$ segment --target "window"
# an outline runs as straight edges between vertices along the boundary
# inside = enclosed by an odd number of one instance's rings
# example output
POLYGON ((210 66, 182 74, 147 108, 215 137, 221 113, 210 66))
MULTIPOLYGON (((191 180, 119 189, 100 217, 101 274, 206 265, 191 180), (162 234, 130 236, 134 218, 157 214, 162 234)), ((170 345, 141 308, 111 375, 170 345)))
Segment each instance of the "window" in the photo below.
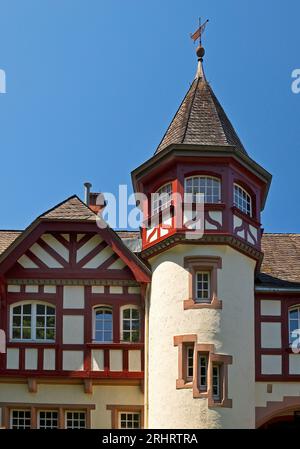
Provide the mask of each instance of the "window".
POLYGON ((152 215, 156 214, 165 209, 171 206, 172 192, 172 187, 171 183, 169 183, 164 185, 154 193, 152 195, 152 215))
POLYGON ((185 194, 189 194, 192 198, 192 202, 195 203, 200 202, 200 194, 204 194, 204 203, 221 203, 221 184, 220 180, 214 177, 208 176, 193 176, 185 179, 185 194))
POLYGON ((95 309, 94 326, 94 338, 96 342, 113 342, 113 320, 112 309, 108 307, 99 307, 95 309))
POLYGON ((210 297, 210 272, 204 271, 206 272, 197 272, 196 275, 196 302, 207 301, 209 301, 210 297))
POLYGON ((11 410, 11 429, 30 429, 31 427, 31 411, 29 410, 11 410))
POLYGON ((199 390, 202 391, 207 391, 207 375, 208 359, 207 355, 203 354, 199 354, 198 358, 199 362, 199 390))
POLYGON ((193 370, 194 352, 194 346, 187 346, 186 352, 187 360, 187 365, 186 372, 187 370, 186 377, 187 375, 187 380, 192 380, 193 378, 193 370))
POLYGON ((141 428, 141 417, 140 413, 127 412, 119 412, 119 428, 124 429, 137 429, 141 428))
POLYGON ((17 305, 12 308, 11 336, 13 340, 50 341, 55 341, 55 307, 50 305, 33 303, 25 303, 17 305))
POLYGON ((57 429, 58 427, 58 412, 56 411, 40 411, 39 414, 38 428, 41 429, 57 429))
POLYGON ((65 416, 66 420, 66 426, 65 424, 66 429, 85 429, 86 427, 86 412, 80 411, 67 411, 65 416))
POLYGON ((200 309, 205 308, 222 309, 222 301, 218 297, 218 277, 217 270, 222 268, 222 258, 211 256, 190 256, 184 258, 184 267, 188 272, 188 298, 184 300, 184 310, 191 309, 200 309))
POLYGON ((234 184, 234 205, 239 209, 246 214, 250 216, 252 215, 252 200, 250 195, 242 187, 237 184, 234 184))
MULTIPOLYGON (((293 337, 293 331, 295 331, 300 328, 300 306, 293 308, 289 310, 289 342, 291 346, 295 340, 299 339, 299 338, 300 330, 298 335, 297 331, 293 337)), ((297 346, 299 349, 300 345, 298 342, 297 346)))
POLYGON ((213 396, 213 400, 216 401, 220 401, 221 396, 220 391, 220 365, 216 364, 214 364, 212 368, 212 380, 213 396))
POLYGON ((138 342, 140 338, 140 313, 138 309, 134 307, 127 307, 122 310, 122 330, 121 334, 122 336, 122 340, 126 342, 138 342))

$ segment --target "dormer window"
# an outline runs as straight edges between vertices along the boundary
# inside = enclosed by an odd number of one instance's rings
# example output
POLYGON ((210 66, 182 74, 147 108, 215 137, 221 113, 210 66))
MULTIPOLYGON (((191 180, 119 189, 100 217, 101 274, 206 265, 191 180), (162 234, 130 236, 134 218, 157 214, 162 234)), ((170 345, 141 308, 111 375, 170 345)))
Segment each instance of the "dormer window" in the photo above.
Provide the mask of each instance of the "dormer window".
POLYGON ((152 215, 154 215, 165 209, 166 209, 171 206, 172 189, 172 185, 171 183, 167 183, 161 187, 154 193, 152 195, 152 215))
POLYGON ((249 193, 243 188, 239 185, 238 184, 234 184, 234 206, 235 206, 244 213, 250 216, 252 216, 252 199, 249 193))
POLYGON ((190 195, 193 203, 200 203, 201 194, 205 195, 204 196, 204 203, 221 203, 221 183, 219 179, 211 176, 193 176, 185 179, 185 194, 190 195))

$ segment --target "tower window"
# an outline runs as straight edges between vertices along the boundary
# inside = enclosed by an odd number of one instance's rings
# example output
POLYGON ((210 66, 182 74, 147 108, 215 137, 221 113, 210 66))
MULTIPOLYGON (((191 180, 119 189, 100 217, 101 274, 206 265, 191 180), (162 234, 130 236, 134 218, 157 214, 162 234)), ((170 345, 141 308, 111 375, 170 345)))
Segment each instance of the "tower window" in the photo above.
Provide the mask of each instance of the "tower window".
POLYGON ((153 215, 158 213, 163 210, 166 209, 171 206, 172 192, 172 187, 171 183, 167 183, 160 188, 154 193, 152 195, 152 213, 153 215))
POLYGON ((252 200, 250 194, 238 184, 234 184, 234 205, 239 209, 246 214, 250 216, 252 216, 252 200))
POLYGON ((196 302, 202 302, 209 301, 210 299, 210 272, 206 271, 200 271, 196 272, 196 302))
POLYGON ((201 354, 201 352, 198 356, 199 370, 199 390, 202 391, 207 391, 207 376, 208 360, 208 356, 205 354, 201 354))
POLYGON ((218 364, 213 364, 212 369, 212 387, 213 397, 214 401, 218 402, 221 398, 221 394, 220 389, 221 389, 220 384, 220 365, 218 364))
MULTIPOLYGON (((198 204, 203 193, 204 199, 204 203, 221 203, 221 183, 219 179, 214 177, 208 176, 193 176, 185 179, 185 194, 191 196, 192 202, 198 204)), ((185 200, 189 200, 188 196, 185 200)))
POLYGON ((187 346, 186 350, 187 364, 187 380, 192 380, 193 378, 193 373, 194 351, 194 346, 187 346))

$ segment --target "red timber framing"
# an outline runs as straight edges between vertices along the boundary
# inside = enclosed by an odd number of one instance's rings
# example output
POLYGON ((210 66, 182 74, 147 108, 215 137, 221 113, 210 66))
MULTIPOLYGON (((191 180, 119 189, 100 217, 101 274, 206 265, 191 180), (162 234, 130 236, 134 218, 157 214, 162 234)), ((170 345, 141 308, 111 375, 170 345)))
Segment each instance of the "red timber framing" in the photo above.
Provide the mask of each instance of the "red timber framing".
POLYGON ((289 344, 289 323, 288 310, 293 306, 300 305, 300 292, 281 292, 259 293, 257 292, 255 296, 255 344, 256 352, 255 357, 256 377, 256 381, 271 381, 275 382, 279 381, 288 382, 300 382, 300 374, 289 374, 289 355, 294 353, 293 352, 289 344), (261 348, 261 323, 281 323, 281 348, 261 348), (281 368, 282 374, 262 374, 261 367, 261 361, 262 355, 280 355, 282 363, 281 368), (261 315, 261 300, 276 300, 281 302, 281 310, 280 315, 273 316, 271 315, 261 315))
POLYGON ((34 268, 22 268, 16 261, 24 254, 39 267, 38 278, 49 279, 114 279, 123 280, 134 279, 139 282, 150 282, 150 272, 146 266, 126 247, 118 236, 109 228, 99 229, 95 223, 79 223, 61 221, 53 222, 42 220, 29 233, 27 229, 0 258, 0 275, 5 275, 6 278, 18 278, 35 279, 38 271, 34 268), (90 260, 99 252, 104 248, 105 244, 110 247, 116 256, 111 259, 100 269, 82 269, 82 265, 90 260), (86 259, 76 263, 76 251, 95 234, 99 234, 103 240, 98 247, 93 249, 86 259), (61 268, 49 268, 29 250, 34 243, 38 243, 44 249, 63 267, 61 268), (53 235, 70 253, 69 264, 63 258, 40 238, 45 233, 53 235), (125 263, 126 268, 122 270, 108 270, 106 265, 112 264, 117 256, 125 263), (74 236, 79 233, 87 234, 81 241, 77 242, 74 236), (60 235, 64 233, 70 234, 70 242, 67 241, 60 235))
POLYGON ((143 370, 144 362, 144 330, 143 314, 145 286, 150 282, 150 271, 123 243, 119 237, 110 229, 99 229, 95 223, 83 222, 37 220, 2 256, 0 260, 0 287, 1 291, 0 308, 0 329, 6 330, 7 340, 7 349, 18 349, 19 358, 18 369, 7 369, 7 354, 0 354, 0 379, 30 379, 58 381, 82 379, 86 392, 91 392, 91 382, 119 381, 130 382, 141 382, 144 376, 143 370), (12 341, 10 337, 10 306, 14 303, 29 300, 56 305, 56 331, 55 342, 12 341), (93 341, 93 321, 94 307, 98 305, 106 305, 112 307, 113 319, 113 341, 109 343, 97 343, 93 341), (126 305, 136 306, 140 311, 141 324, 139 341, 132 343, 122 342, 120 332, 121 327, 120 308, 126 305), (63 316, 83 316, 83 344, 63 344, 63 316), (84 290, 84 308, 64 308, 63 290, 65 285, 82 286, 84 290), (63 369, 63 351, 74 351, 83 352, 83 369, 74 371, 63 369), (59 264, 62 268, 51 268, 29 250, 36 243, 59 264), (45 234, 50 234, 67 250, 69 255, 66 260, 41 238, 45 234), (103 239, 78 261, 75 253, 97 233, 103 239), (84 266, 108 246, 113 252, 96 268, 84 268, 84 266), (37 369, 25 369, 25 359, 26 349, 37 349, 37 369), (44 353, 46 349, 55 349, 55 369, 44 370, 44 353), (93 370, 92 354, 95 349, 103 351, 104 367, 98 370, 93 370), (141 365, 140 370, 130 370, 130 351, 140 351, 141 365), (114 350, 122 351, 122 368, 117 370, 111 367, 111 357, 114 350), (23 268, 17 261, 24 253, 38 268, 23 268), (118 258, 125 264, 123 268, 108 269, 118 258), (55 293, 45 293, 44 285, 55 285, 55 293), (18 291, 7 291, 7 284, 19 285, 18 291), (92 292, 92 285, 102 285, 101 293, 92 292), (35 291, 29 293, 25 285, 35 285, 35 291), (140 293, 129 291, 134 286, 140 286, 140 293), (117 286, 122 289, 121 293, 116 293, 111 286, 117 286), (81 238, 77 238, 77 234, 85 234, 81 238), (68 240, 62 234, 69 234, 68 240))
MULTIPOLYGON (((149 254, 159 252, 159 245, 162 241, 167 243, 171 236, 185 234, 188 230, 183 218, 177 216, 181 211, 181 207, 177 208, 176 197, 170 209, 171 221, 169 225, 164 225, 163 214, 151 217, 151 194, 167 183, 171 183, 173 193, 178 194, 183 198, 185 178, 192 176, 213 176, 221 181, 221 194, 220 203, 212 204, 205 204, 204 209, 205 228, 204 235, 208 240, 214 237, 227 239, 227 244, 231 244, 230 237, 237 241, 236 247, 239 251, 238 242, 247 246, 251 249, 260 252, 261 236, 260 213, 266 192, 266 181, 232 158, 223 156, 199 157, 182 157, 167 158, 154 168, 149 168, 140 176, 133 175, 136 190, 145 194, 149 200, 142 206, 146 227, 142 228, 143 255, 146 259, 149 254), (236 182, 248 191, 252 199, 252 213, 251 217, 234 207, 233 187, 236 182), (222 222, 216 221, 212 218, 216 210, 222 222)), ((259 255, 254 256, 258 259, 259 255)))

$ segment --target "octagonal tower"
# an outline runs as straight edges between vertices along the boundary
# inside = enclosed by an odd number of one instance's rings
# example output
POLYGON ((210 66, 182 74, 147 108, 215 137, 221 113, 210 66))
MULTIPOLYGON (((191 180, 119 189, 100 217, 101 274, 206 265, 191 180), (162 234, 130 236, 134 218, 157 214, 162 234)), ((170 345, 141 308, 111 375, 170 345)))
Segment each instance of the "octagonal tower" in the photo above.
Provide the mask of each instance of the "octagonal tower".
POLYGON ((132 172, 134 191, 144 193, 147 198, 141 205, 145 220, 145 226, 142 231, 142 255, 152 267, 152 284, 146 309, 146 352, 145 405, 146 425, 150 428, 203 428, 254 427, 255 419, 254 387, 255 383, 254 356, 254 274, 262 258, 260 214, 264 206, 271 178, 270 174, 250 158, 228 118, 205 77, 202 65, 203 50, 197 48, 198 66, 195 78, 152 158, 132 172), (188 237, 197 208, 199 192, 205 200, 202 218, 203 236, 195 239, 188 237), (180 206, 179 202, 188 192, 191 196, 188 205, 180 206), (162 196, 152 197, 155 192, 162 196))

